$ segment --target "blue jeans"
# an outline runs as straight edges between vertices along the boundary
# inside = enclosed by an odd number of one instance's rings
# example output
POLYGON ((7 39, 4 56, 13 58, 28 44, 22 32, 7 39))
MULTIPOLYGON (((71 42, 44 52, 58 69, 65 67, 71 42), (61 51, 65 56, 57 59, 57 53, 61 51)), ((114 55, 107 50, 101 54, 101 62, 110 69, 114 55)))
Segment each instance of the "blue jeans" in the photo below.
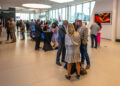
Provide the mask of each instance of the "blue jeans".
POLYGON ((97 36, 96 36, 92 34, 91 35, 91 47, 94 48, 94 41, 95 43, 95 48, 97 48, 97 36))
POLYGON ((83 64, 86 59, 87 65, 90 65, 90 61, 89 56, 87 50, 87 44, 83 45, 85 44, 81 44, 80 50, 81 54, 81 61, 83 64))
POLYGON ((23 40, 25 39, 25 32, 22 32, 23 40))
POLYGON ((64 44, 59 44, 58 47, 57 55, 56 60, 56 62, 60 62, 60 58, 61 52, 62 54, 62 59, 61 60, 64 61, 65 59, 66 49, 64 44))

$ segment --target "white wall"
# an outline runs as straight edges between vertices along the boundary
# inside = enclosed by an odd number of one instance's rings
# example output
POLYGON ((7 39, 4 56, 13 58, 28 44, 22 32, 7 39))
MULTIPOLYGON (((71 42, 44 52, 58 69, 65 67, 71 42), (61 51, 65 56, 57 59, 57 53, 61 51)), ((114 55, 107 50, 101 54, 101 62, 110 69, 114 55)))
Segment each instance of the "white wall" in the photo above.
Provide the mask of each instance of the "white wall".
POLYGON ((117 31, 116 38, 119 39, 120 39, 120 0, 118 2, 118 11, 117 18, 118 16, 117 21, 117 31))
MULTIPOLYGON (((90 20, 90 26, 94 21, 94 14, 98 12, 112 12, 113 10, 113 0, 96 0, 96 2, 95 6, 93 10, 93 13, 90 20)), ((101 37, 107 39, 112 39, 112 24, 104 25, 106 24, 102 25, 103 29, 102 27, 101 37)))

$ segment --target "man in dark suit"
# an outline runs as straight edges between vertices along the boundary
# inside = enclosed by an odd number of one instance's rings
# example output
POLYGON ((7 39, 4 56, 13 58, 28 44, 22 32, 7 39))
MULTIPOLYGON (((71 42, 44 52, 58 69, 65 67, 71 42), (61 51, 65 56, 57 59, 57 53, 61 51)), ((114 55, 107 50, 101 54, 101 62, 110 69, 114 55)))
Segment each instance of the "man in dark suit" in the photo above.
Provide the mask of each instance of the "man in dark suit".
MULTIPOLYGON (((9 29, 10 21, 9 19, 6 24, 6 28, 7 36, 7 42, 9 39, 9 37, 11 37, 10 32, 10 27, 9 29)), ((11 39, 12 39, 13 38, 11 38, 11 39)))
POLYGON ((40 42, 42 31, 40 21, 38 18, 36 25, 35 26, 35 33, 36 41, 35 50, 39 50, 40 46, 40 42))
POLYGON ((65 51, 66 53, 65 44, 65 37, 66 31, 68 27, 68 21, 66 19, 64 22, 63 20, 63 24, 64 25, 60 26, 60 28, 58 32, 58 42, 59 46, 58 44, 58 50, 56 60, 56 64, 59 66, 61 66, 60 60, 60 56, 62 52, 62 60, 61 58, 62 62, 66 62, 64 61, 65 57, 65 51))
POLYGON ((78 28, 77 23, 77 18, 73 24, 76 31, 77 31, 78 28))

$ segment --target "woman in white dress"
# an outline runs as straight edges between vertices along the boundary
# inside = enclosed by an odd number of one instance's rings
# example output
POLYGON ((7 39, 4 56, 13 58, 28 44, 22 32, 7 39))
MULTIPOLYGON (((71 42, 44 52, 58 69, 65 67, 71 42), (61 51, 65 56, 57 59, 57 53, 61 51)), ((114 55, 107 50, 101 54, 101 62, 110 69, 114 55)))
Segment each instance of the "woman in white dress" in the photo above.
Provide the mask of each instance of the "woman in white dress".
POLYGON ((76 32, 74 27, 73 24, 69 24, 68 27, 67 33, 65 37, 65 41, 66 53, 65 61, 68 63, 67 72, 68 70, 68 75, 65 75, 66 79, 70 80, 71 76, 71 65, 72 63, 76 63, 77 74, 76 78, 79 79, 80 77, 80 36, 78 32, 76 32))

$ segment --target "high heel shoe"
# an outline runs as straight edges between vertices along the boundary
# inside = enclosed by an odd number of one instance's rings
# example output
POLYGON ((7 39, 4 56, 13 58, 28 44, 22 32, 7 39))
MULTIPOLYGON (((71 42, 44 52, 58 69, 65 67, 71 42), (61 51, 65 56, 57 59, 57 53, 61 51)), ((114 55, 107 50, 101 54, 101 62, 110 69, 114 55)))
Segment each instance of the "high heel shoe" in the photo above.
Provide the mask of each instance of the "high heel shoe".
POLYGON ((76 78, 79 79, 80 79, 80 75, 77 75, 76 78))
POLYGON ((71 78, 71 76, 65 75, 65 78, 68 80, 72 79, 71 78))

